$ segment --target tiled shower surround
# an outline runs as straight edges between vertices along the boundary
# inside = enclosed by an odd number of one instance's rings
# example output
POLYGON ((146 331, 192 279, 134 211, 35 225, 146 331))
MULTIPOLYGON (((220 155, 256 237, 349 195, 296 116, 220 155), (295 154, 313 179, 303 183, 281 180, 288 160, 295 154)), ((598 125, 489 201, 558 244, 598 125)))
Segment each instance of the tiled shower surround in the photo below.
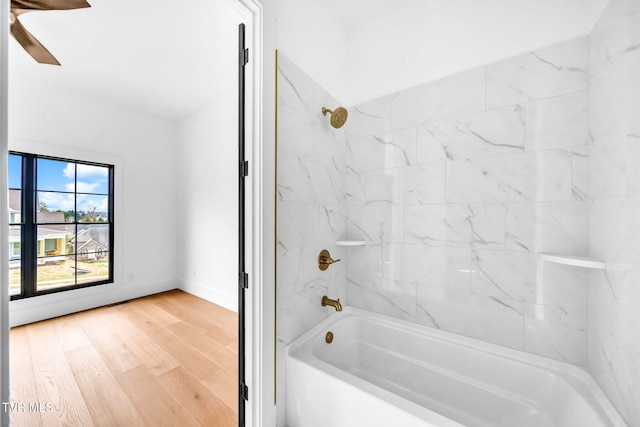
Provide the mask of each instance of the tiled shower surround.
POLYGON ((640 426, 640 248, 640 17, 640 1, 612 0, 592 34, 349 107, 349 118, 343 129, 332 129, 320 109, 340 105, 281 54, 279 71, 277 280, 278 352, 278 424, 284 426, 284 346, 334 311, 319 305, 324 291, 349 305, 578 365, 590 371, 630 426, 640 426), (607 270, 594 271, 542 261, 540 252, 591 257, 607 262, 607 270), (318 251, 324 247, 343 261, 320 273, 315 265, 318 251), (365 246, 335 247, 335 239, 367 240, 365 246))
POLYGON ((345 301, 346 262, 343 251, 334 242, 345 234, 345 196, 342 176, 346 166, 346 136, 344 131, 331 128, 326 117, 321 116, 322 107, 332 108, 339 104, 284 56, 279 54, 278 76, 277 229, 276 255, 277 311, 277 341, 276 348, 277 378, 278 426, 284 426, 286 368, 284 364, 285 346, 331 314, 333 308, 322 307, 320 303, 323 295, 345 301), (318 270, 317 261, 318 254, 323 249, 329 250, 333 258, 342 260, 325 271, 318 270))
POLYGON ((588 38, 585 37, 466 72, 352 107, 347 126, 347 235, 369 241, 367 246, 347 249, 347 304, 525 351, 586 366, 586 271, 540 261, 539 252, 587 255, 588 119, 588 38))
POLYGON ((640 2, 636 0, 613 0, 591 34, 590 130, 592 141, 590 147, 589 222, 589 255, 607 263, 606 271, 592 271, 589 276, 588 355, 589 367, 594 377, 623 417, 634 427, 640 426, 640 2))

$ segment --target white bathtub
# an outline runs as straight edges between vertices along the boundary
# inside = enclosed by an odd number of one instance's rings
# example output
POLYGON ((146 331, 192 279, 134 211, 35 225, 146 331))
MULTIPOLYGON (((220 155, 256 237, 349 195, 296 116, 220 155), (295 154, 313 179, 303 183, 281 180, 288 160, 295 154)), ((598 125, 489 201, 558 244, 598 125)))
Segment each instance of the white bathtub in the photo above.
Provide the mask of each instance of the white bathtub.
POLYGON ((571 365, 537 356, 353 308, 348 307, 316 326, 287 347, 287 423, 289 427, 464 426, 544 427, 549 426, 575 427, 618 426, 626 425, 587 373, 571 365), (325 333, 333 331, 334 339, 330 345, 325 342, 325 333))

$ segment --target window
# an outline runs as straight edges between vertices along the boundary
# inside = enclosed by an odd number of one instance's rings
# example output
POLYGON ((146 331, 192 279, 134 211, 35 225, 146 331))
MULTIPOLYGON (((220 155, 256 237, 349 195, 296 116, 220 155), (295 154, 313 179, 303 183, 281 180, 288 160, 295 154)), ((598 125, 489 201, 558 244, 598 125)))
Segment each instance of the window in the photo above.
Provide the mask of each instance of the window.
POLYGON ((114 167, 109 165, 11 152, 9 156, 9 189, 10 231, 9 292, 12 299, 24 298, 50 293, 113 282, 113 181, 114 167))
POLYGON ((19 242, 12 242, 11 245, 11 249, 10 254, 11 260, 13 260, 20 259, 21 251, 21 243, 19 242))

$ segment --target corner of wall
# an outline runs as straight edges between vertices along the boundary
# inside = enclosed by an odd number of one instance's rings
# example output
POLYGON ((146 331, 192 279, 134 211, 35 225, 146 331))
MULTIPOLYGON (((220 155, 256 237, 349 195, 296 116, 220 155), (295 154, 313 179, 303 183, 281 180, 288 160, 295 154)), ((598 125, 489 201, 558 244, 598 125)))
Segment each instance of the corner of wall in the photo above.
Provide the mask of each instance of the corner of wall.
POLYGON ((215 289, 197 282, 188 280, 183 278, 178 280, 178 284, 177 288, 203 299, 223 307, 234 312, 238 313, 238 297, 236 294, 232 295, 224 293, 217 289, 215 289))

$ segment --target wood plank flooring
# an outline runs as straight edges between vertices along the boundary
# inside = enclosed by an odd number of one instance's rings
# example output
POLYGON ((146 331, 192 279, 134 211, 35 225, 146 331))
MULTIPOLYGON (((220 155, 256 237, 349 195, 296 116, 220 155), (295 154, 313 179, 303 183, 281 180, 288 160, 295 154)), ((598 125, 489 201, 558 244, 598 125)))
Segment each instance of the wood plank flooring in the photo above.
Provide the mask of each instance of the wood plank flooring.
POLYGON ((12 426, 181 426, 237 426, 237 314, 184 292, 176 290, 134 300, 123 304, 91 310, 12 329, 10 334, 11 368, 10 375, 12 408, 10 416, 12 426), (40 402, 40 409, 29 406, 40 402))

